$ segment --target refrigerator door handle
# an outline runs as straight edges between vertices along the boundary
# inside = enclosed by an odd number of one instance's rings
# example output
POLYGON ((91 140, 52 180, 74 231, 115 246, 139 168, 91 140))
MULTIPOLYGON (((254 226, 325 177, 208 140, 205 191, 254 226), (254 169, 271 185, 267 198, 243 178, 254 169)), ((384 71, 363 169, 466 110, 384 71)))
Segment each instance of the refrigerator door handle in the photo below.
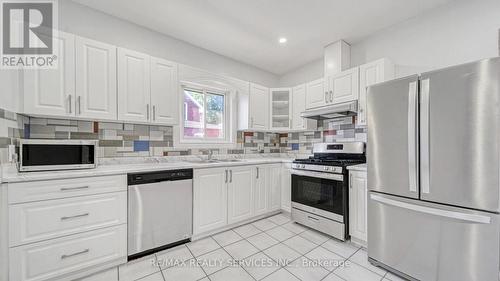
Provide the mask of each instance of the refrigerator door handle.
POLYGON ((380 196, 381 195, 370 194, 371 199, 380 203, 413 211, 427 214, 437 216, 463 221, 474 223, 486 224, 490 224, 491 218, 487 216, 457 212, 439 209, 418 205, 408 203, 387 198, 380 196))
POLYGON ((409 171, 409 188, 410 192, 417 192, 417 177, 418 173, 417 168, 417 136, 416 132, 417 110, 417 82, 415 81, 410 83, 409 84, 408 121, 408 155, 409 163, 408 167, 409 171))
POLYGON ((429 119, 430 111, 430 107, 429 78, 420 81, 420 88, 421 90, 420 95, 421 99, 420 101, 421 105, 420 118, 420 150, 421 192, 425 194, 430 193, 430 150, 429 146, 430 136, 429 119))

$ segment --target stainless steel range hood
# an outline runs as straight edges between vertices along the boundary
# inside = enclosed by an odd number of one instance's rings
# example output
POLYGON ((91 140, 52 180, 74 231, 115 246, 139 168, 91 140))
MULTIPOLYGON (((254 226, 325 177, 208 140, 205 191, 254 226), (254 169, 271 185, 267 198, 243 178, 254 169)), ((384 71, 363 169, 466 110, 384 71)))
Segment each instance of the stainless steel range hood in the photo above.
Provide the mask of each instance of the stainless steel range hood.
POLYGON ((317 120, 321 120, 337 118, 352 116, 357 115, 357 101, 349 102, 322 107, 315 109, 311 109, 301 113, 301 117, 311 119, 317 120))

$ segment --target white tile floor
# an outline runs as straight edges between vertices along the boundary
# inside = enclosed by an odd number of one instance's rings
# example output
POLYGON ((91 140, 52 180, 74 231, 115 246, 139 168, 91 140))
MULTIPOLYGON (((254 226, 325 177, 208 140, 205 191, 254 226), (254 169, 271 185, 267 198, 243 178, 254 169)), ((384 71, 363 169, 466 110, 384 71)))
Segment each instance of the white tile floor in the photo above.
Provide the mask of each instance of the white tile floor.
POLYGON ((237 281, 252 280, 279 281, 292 281, 296 280, 309 281, 323 280, 328 281, 346 280, 351 281, 396 281, 403 280, 380 268, 372 266, 367 260, 367 255, 364 249, 349 243, 344 243, 325 235, 290 221, 287 216, 280 214, 196 241, 146 257, 119 267, 119 275, 120 281, 167 281, 171 280, 180 281, 237 281))

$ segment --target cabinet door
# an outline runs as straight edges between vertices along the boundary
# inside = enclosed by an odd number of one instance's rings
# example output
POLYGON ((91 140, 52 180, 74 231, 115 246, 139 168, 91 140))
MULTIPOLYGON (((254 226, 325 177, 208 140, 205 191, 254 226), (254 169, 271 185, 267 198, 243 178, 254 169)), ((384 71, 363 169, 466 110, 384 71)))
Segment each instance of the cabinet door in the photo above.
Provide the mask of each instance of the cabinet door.
POLYGON ((46 69, 24 70, 24 113, 41 115, 62 116, 74 116, 75 112, 75 39, 74 35, 59 31, 56 40, 58 47, 58 69, 46 69))
POLYGON ((271 88, 270 91, 271 100, 270 107, 271 118, 270 119, 270 125, 272 129, 291 129, 290 124, 292 120, 291 113, 292 109, 291 107, 292 103, 291 88, 271 88))
POLYGON ((146 122, 150 120, 150 57, 145 54, 120 48, 118 50, 118 119, 124 121, 131 121, 146 122))
POLYGON ((357 125, 367 125, 367 105, 366 101, 367 87, 372 85, 386 81, 394 78, 394 66, 389 60, 385 59, 382 59, 359 66, 359 91, 358 108, 357 125))
POLYGON ((291 164, 285 163, 287 164, 283 164, 281 178, 281 209, 288 212, 291 212, 291 164))
POLYGON ((347 102, 354 101, 358 99, 359 89, 359 69, 360 68, 356 67, 340 73, 332 77, 333 81, 332 88, 333 92, 331 93, 330 100, 334 104, 347 102))
POLYGON ((151 94, 152 116, 152 120, 154 123, 169 124, 177 124, 179 103, 178 102, 177 73, 177 64, 166 60, 152 57, 151 60, 151 94))
POLYGON ((268 165, 266 168, 269 186, 268 191, 269 192, 268 199, 268 210, 271 211, 279 210, 281 206, 281 165, 268 165))
POLYGON ((250 129, 269 129, 269 89, 263 86, 255 84, 250 84, 249 110, 250 120, 250 129))
POLYGON ((81 117, 112 120, 116 120, 117 116, 117 107, 116 103, 117 99, 116 84, 116 47, 108 44, 84 38, 76 37, 76 78, 76 94, 77 98, 76 103, 76 115, 81 117))
POLYGON ((292 89, 292 108, 291 129, 295 129, 299 130, 302 129, 306 129, 306 120, 301 117, 301 113, 305 111, 306 107, 306 84, 301 85, 297 86, 292 89))
POLYGON ((253 186, 254 204, 254 215, 256 216, 264 214, 268 212, 268 187, 269 187, 267 179, 267 175, 265 167, 261 166, 255 166, 254 169, 254 182, 253 186))
POLYGON ((193 205, 193 234, 198 234, 223 227, 227 224, 227 182, 228 180, 226 170, 225 168, 214 168, 210 169, 206 169, 194 170, 193 205))
POLYGON ((242 166, 229 169, 228 198, 228 223, 230 224, 238 222, 252 217, 253 213, 253 195, 252 188, 254 180, 253 173, 253 167, 246 166, 242 166))
POLYGON ((349 192, 349 221, 350 235, 362 243, 366 243, 367 239, 367 176, 366 172, 351 171, 350 174, 349 183, 350 187, 349 192))
POLYGON ((326 105, 327 92, 326 91, 324 85, 324 79, 319 79, 314 81, 313 81, 306 84, 306 107, 307 109, 319 107, 326 105))

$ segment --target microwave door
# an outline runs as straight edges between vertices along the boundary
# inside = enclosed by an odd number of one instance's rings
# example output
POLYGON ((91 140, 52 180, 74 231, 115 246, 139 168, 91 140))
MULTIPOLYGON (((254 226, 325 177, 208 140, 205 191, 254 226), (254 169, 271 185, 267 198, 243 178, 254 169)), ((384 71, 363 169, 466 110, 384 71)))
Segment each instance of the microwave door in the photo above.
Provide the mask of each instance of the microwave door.
POLYGON ((418 88, 418 76, 415 75, 368 87, 367 102, 368 137, 367 144, 368 189, 372 191, 417 199, 419 195, 418 190, 418 88))

